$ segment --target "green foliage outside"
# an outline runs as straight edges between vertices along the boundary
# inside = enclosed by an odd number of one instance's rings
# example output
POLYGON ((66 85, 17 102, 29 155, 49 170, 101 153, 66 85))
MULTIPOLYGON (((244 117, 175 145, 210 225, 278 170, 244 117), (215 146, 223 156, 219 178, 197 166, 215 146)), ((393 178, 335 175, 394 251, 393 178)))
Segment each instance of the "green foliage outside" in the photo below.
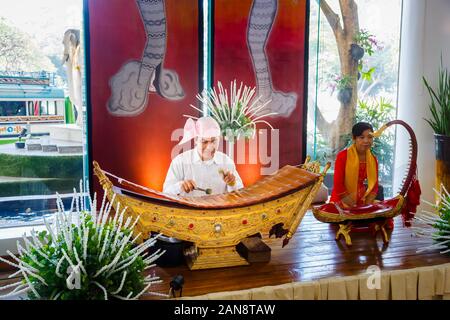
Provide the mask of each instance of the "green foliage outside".
POLYGON ((56 68, 50 60, 37 46, 29 35, 14 27, 8 24, 5 19, 0 17, 0 70, 11 71, 39 71, 44 70, 52 73, 56 68))
POLYGON ((370 68, 366 71, 363 70, 363 65, 361 64, 358 65, 358 70, 360 73, 363 80, 370 82, 372 82, 372 78, 374 73, 376 70, 375 66, 370 68))
POLYGON ((351 82, 352 82, 354 78, 348 75, 344 75, 346 76, 340 76, 336 78, 336 89, 339 90, 344 90, 350 88, 351 88, 351 82))
MULTIPOLYGON (((360 69, 362 76, 358 84, 358 97, 364 100, 370 97, 377 97, 382 96, 394 99, 397 89, 398 71, 399 41, 400 19, 393 21, 383 21, 383 27, 374 23, 381 23, 370 16, 370 19, 361 19, 361 33, 355 36, 368 44, 367 48, 371 47, 372 55, 367 54, 363 59, 364 70, 360 69), (387 31, 383 34, 379 33, 382 28, 387 31), (368 26, 367 20, 373 20, 368 26)), ((318 95, 330 95, 330 81, 332 86, 337 75, 341 75, 340 63, 338 50, 332 29, 320 10, 317 2, 311 2, 310 32, 309 45, 310 50, 309 61, 310 69, 309 76, 310 90, 314 90, 314 83, 318 82, 318 95), (318 74, 314 73, 318 66, 318 74)), ((400 11, 402 1, 357 0, 360 18, 368 16, 381 7, 387 10, 400 11)), ((337 9, 339 5, 338 1, 330 1, 330 5, 337 9)), ((328 105, 322 105, 319 100, 318 109, 326 109, 328 105)), ((310 91, 309 95, 316 95, 310 91)))
MULTIPOLYGON (((393 179, 394 148, 395 144, 395 134, 392 129, 388 129, 378 138, 374 139, 374 144, 372 148, 372 151, 377 158, 379 163, 379 181, 383 186, 385 191, 385 195, 391 196, 393 193, 392 187, 393 179)), ((380 100, 363 101, 359 101, 357 110, 355 123, 360 122, 368 122, 377 130, 386 123, 395 119, 395 108, 390 102, 383 98, 378 99, 380 100)))
POLYGON ((11 197, 33 195, 53 195, 57 192, 61 194, 68 193, 72 193, 74 186, 78 186, 81 176, 75 178, 43 180, 32 181, 26 181, 8 182, 0 183, 0 197, 11 197))
POLYGON ((330 147, 328 141, 325 139, 323 137, 320 133, 316 133, 316 148, 315 160, 321 162, 319 163, 323 166, 328 162, 332 162, 333 164, 335 159, 332 158, 332 156, 333 151, 330 147))
POLYGON ((71 179, 76 178, 79 180, 83 175, 83 163, 82 156, 23 156, 0 154, 0 176, 17 177, 44 178, 61 178, 71 179))
POLYGON ((15 142, 19 140, 17 139, 4 139, 0 140, 0 145, 3 145, 15 143, 15 142))
MULTIPOLYGON (((128 242, 121 253, 119 251, 119 246, 105 250, 102 239, 106 237, 113 239, 121 239, 130 234, 131 229, 124 229, 118 230, 110 221, 97 235, 95 225, 92 220, 92 216, 86 213, 80 213, 85 216, 82 220, 82 225, 78 227, 74 225, 70 230, 73 241, 72 248, 68 248, 67 242, 62 233, 55 240, 45 231, 39 232, 39 240, 45 245, 40 249, 48 258, 47 260, 33 248, 31 254, 21 257, 25 263, 36 269, 35 273, 44 280, 47 286, 42 283, 37 277, 28 276, 40 298, 31 290, 27 296, 31 299, 87 300, 104 300, 104 291, 93 282, 101 284, 109 292, 114 292, 120 288, 124 271, 111 274, 104 272, 95 278, 94 276, 101 268, 111 263, 119 252, 120 254, 120 262, 132 256, 132 243, 128 242), (72 261, 76 262, 85 252, 82 234, 86 232, 90 235, 87 239, 87 255, 83 263, 85 272, 81 272, 80 289, 69 290, 66 281, 67 276, 65 272, 70 266, 67 259, 63 259, 64 251, 72 261), (63 274, 59 278, 58 274, 63 274)), ((143 271, 146 266, 141 255, 126 267, 126 278, 119 293, 122 296, 126 297, 130 294, 136 295, 144 289, 144 276, 143 271)))
POLYGON ((368 30, 362 29, 354 36, 354 39, 355 43, 359 45, 360 47, 364 49, 365 53, 367 53, 370 57, 374 54, 377 49, 381 49, 374 35, 369 32, 368 30))
POLYGON ((5 182, 0 183, 0 197, 7 197, 27 195, 52 195, 57 192, 62 193, 70 193, 83 176, 83 171, 82 156, 23 156, 0 154, 0 176, 26 178, 47 178, 50 180, 37 180, 5 182))

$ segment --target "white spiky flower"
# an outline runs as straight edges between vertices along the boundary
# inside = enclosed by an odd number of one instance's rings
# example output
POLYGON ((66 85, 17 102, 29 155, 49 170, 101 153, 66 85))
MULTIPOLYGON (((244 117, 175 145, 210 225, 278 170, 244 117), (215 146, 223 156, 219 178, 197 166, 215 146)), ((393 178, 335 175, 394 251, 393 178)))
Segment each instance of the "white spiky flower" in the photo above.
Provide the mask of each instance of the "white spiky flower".
POLYGON ((167 295, 147 291, 154 284, 162 282, 157 276, 145 277, 144 271, 154 266, 153 264, 164 252, 159 250, 150 255, 147 251, 155 242, 158 236, 149 239, 138 245, 133 245, 140 235, 133 237, 133 229, 140 218, 123 220, 126 209, 120 210, 120 206, 117 202, 114 218, 109 216, 115 199, 109 204, 106 200, 106 192, 99 212, 96 212, 96 194, 92 200, 86 187, 87 193, 83 193, 83 187, 80 183, 80 192, 75 194, 69 212, 65 212, 61 198, 57 194, 57 204, 58 210, 55 215, 53 225, 44 219, 46 230, 39 233, 31 231, 31 240, 23 235, 24 246, 17 242, 18 256, 8 251, 12 261, 1 258, 0 260, 18 269, 11 277, 22 275, 22 280, 0 288, 0 292, 9 289, 8 293, 0 295, 0 298, 11 297, 27 293, 30 299, 108 299, 112 298, 129 300, 138 298, 145 293, 167 297, 167 295))
POLYGON ((442 184, 440 190, 433 189, 438 197, 439 203, 434 204, 424 200, 421 201, 432 207, 433 211, 423 210, 420 214, 415 216, 415 225, 413 228, 415 236, 422 239, 424 241, 424 245, 417 250, 418 253, 439 250, 441 254, 450 253, 450 194, 442 184))
MULTIPOLYGON (((209 115, 215 119, 219 124, 221 128, 222 134, 227 140, 239 139, 241 137, 254 137, 257 123, 263 123, 269 126, 273 130, 272 125, 262 118, 278 115, 276 112, 264 113, 264 109, 272 100, 261 103, 261 97, 255 97, 256 88, 251 88, 240 83, 238 89, 235 79, 230 86, 230 97, 220 81, 218 81, 218 93, 215 87, 209 90, 204 90, 201 94, 197 94, 197 99, 206 107, 207 111, 205 112, 191 104, 190 106, 205 116, 209 115)), ((198 117, 187 115, 183 116, 196 119, 198 117)))

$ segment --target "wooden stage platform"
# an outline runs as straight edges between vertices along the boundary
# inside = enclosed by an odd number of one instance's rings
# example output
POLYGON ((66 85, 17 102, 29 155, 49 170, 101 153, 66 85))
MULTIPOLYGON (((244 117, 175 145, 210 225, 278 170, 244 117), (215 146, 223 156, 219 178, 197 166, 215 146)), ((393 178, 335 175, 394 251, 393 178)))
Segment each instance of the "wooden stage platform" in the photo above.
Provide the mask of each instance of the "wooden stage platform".
MULTIPOLYGON (((402 226, 401 216, 396 218, 390 244, 384 247, 380 234, 376 240, 369 233, 356 233, 352 234, 353 246, 347 247, 343 239, 335 241, 335 227, 318 221, 313 217, 312 212, 308 211, 297 232, 286 248, 281 248, 282 240, 264 237, 264 241, 272 248, 271 261, 267 263, 259 263, 241 267, 191 271, 185 266, 170 268, 155 268, 148 271, 159 276, 164 282, 152 287, 150 291, 156 291, 162 293, 168 293, 170 280, 179 273, 185 277, 183 296, 198 296, 210 293, 242 290, 267 286, 275 286, 295 282, 316 280, 335 277, 359 275, 364 274, 369 266, 376 265, 383 271, 390 271, 445 264, 450 262, 450 255, 442 255, 437 252, 417 254, 417 250, 421 245, 418 238, 412 236, 412 231, 402 226)), ((11 273, 0 270, 0 278, 6 278, 11 273)), ((159 299, 161 298, 146 294, 140 299, 159 299)), ((15 280, 0 281, 0 286, 15 280)))
MULTIPOLYGON (((335 241, 335 227, 331 225, 322 223, 316 220, 309 210, 297 232, 287 247, 281 249, 282 239, 263 239, 272 249, 270 262, 254 264, 248 266, 194 271, 190 271, 187 266, 171 268, 155 268, 153 271, 165 281, 160 285, 152 287, 152 291, 168 293, 170 280, 179 273, 185 277, 183 296, 198 296, 210 293, 241 290, 269 286, 274 286, 293 282, 308 281, 341 276, 351 276, 365 273, 369 266, 376 265, 383 271, 390 271, 450 263, 450 255, 442 255, 437 252, 417 254, 417 249, 421 246, 418 238, 412 236, 412 230, 402 227, 402 221, 400 216, 395 219, 395 226, 389 245, 384 246, 380 234, 376 240, 368 233, 352 233, 353 247, 346 247, 344 240, 335 241)), ((144 299, 154 299, 154 296, 146 295, 144 299)))

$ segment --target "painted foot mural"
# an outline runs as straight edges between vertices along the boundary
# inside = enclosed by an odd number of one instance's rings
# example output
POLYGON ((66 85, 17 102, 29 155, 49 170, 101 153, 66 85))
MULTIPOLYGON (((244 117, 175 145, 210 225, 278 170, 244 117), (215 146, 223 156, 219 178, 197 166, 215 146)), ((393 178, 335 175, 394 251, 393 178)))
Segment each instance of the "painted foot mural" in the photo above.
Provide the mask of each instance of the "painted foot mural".
POLYGON ((155 92, 166 99, 173 100, 180 100, 185 96, 176 71, 170 70, 164 68, 164 58, 166 47, 166 17, 164 0, 136 0, 137 5, 144 25, 147 36, 147 41, 140 61, 135 60, 126 62, 117 73, 110 79, 111 95, 107 105, 108 112, 116 116, 135 116, 143 112, 148 104, 148 92, 155 92))

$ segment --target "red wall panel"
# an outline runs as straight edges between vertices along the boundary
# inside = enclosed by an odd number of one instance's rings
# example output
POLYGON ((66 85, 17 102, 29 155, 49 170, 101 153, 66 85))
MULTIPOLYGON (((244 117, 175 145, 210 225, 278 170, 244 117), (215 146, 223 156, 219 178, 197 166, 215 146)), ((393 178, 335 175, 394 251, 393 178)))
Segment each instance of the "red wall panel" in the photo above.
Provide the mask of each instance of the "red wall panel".
POLYGON ((157 189, 161 189, 171 160, 171 150, 177 143, 170 140, 173 130, 183 127, 185 119, 182 114, 193 113, 188 104, 195 104, 199 81, 198 76, 199 47, 198 30, 198 2, 194 0, 165 0, 167 32, 167 41, 163 67, 176 71, 185 95, 183 99, 176 101, 168 100, 153 92, 149 94, 145 110, 137 116, 123 117, 114 116, 107 111, 107 104, 112 92, 108 82, 128 60, 141 60, 146 41, 146 34, 136 1, 112 0, 97 0, 88 2, 89 17, 91 101, 91 132, 92 152, 91 159, 98 161, 102 168, 128 180, 157 189))

